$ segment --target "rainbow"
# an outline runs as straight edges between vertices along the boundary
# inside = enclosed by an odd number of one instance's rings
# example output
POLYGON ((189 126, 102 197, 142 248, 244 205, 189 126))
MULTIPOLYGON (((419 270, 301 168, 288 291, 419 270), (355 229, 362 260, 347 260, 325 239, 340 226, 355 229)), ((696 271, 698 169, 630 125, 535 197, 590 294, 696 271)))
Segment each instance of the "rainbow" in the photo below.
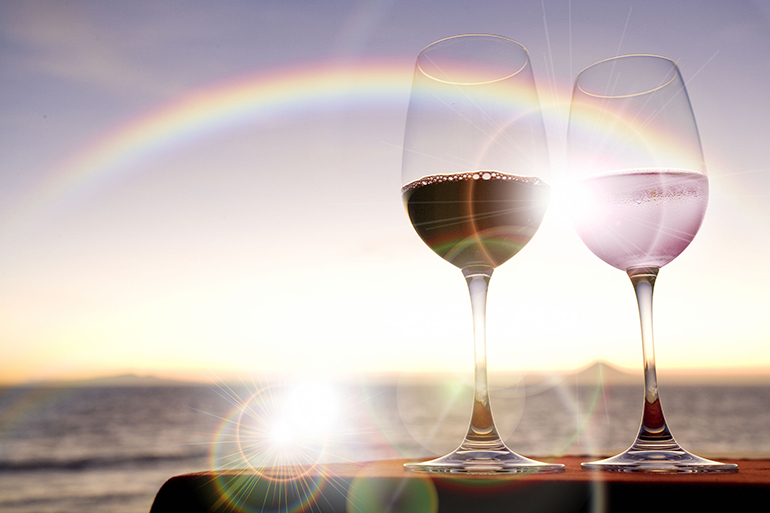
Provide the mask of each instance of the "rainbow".
MULTIPOLYGON (((167 154, 182 150, 190 144, 249 126, 283 118, 331 110, 359 109, 380 110, 390 108, 406 111, 414 70, 414 60, 393 58, 369 61, 352 64, 344 62, 323 62, 286 67, 218 83, 194 91, 149 110, 117 126, 89 142, 52 170, 11 209, 19 220, 42 218, 57 206, 91 194, 119 176, 140 172, 143 163, 167 154)), ((528 96, 508 92, 485 99, 498 107, 515 104, 520 110, 528 96)), ((678 146, 674 138, 649 127, 648 138, 665 138, 674 152, 678 146)), ((592 125, 591 113, 583 113, 584 119, 573 119, 573 129, 586 130, 592 125)), ((546 119, 554 115, 546 104, 542 106, 546 119)), ((565 96, 557 103, 570 102, 565 96)))
POLYGON ((50 172, 21 203, 20 209, 28 215, 37 215, 69 199, 78 192, 88 189, 112 176, 136 171, 140 163, 183 148, 194 142, 249 125, 330 108, 340 109, 361 108, 378 109, 397 106, 405 110, 412 78, 413 62, 392 59, 353 64, 329 62, 284 68, 237 79, 194 91, 153 109, 114 128, 88 144, 50 172))

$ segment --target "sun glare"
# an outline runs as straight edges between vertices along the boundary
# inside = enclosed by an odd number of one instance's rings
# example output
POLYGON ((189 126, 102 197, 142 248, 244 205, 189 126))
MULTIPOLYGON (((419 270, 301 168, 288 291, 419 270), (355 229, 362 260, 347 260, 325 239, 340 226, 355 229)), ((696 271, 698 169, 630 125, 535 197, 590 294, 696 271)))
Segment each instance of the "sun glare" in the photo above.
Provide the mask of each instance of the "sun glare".
POLYGON ((281 467, 296 469, 301 474, 318 465, 335 458, 334 452, 349 443, 349 438, 357 434, 355 424, 362 419, 350 418, 358 414, 358 410, 344 409, 341 395, 335 386, 322 381, 306 381, 287 385, 256 384, 246 387, 246 395, 242 389, 221 385, 219 392, 233 407, 229 416, 222 418, 222 423, 213 443, 213 462, 216 468, 250 468, 258 472, 265 468, 281 467))
POLYGON ((221 500, 239 511, 259 511, 263 513, 289 513, 314 510, 311 506, 319 501, 342 499, 360 504, 362 498, 346 496, 346 484, 329 470, 327 462, 349 460, 353 444, 360 444, 363 435, 371 442, 371 434, 377 432, 365 408, 360 408, 369 398, 365 395, 348 393, 344 389, 322 381, 309 381, 285 384, 273 384, 253 381, 249 383, 243 381, 238 385, 219 383, 217 393, 232 406, 230 414, 220 417, 220 425, 211 442, 211 467, 223 472, 215 478, 221 500), (249 509, 253 497, 259 497, 257 510, 249 509))
POLYGON ((280 446, 304 446, 308 444, 323 443, 336 428, 339 412, 339 400, 336 392, 330 385, 320 382, 307 382, 294 386, 288 391, 286 399, 276 418, 272 419, 272 424, 269 430, 271 441, 280 446))
POLYGON ((565 175, 565 173, 555 173, 548 182, 551 188, 547 214, 558 226, 571 226, 572 220, 572 216, 576 208, 575 204, 576 200, 572 185, 565 175))

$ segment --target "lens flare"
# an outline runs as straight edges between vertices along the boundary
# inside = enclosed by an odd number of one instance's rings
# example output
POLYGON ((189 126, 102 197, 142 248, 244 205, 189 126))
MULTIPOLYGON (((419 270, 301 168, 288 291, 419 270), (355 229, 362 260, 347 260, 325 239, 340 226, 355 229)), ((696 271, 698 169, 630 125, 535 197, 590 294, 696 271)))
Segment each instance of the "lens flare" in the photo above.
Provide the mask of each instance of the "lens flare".
POLYGON ((346 513, 374 513, 395 512, 432 513, 438 512, 438 495, 435 485, 431 479, 412 476, 408 479, 377 479, 353 478, 348 493, 348 501, 346 505, 346 513))
POLYGON ((343 395, 338 388, 322 381, 307 381, 298 383, 276 385, 256 382, 236 387, 224 384, 218 385, 217 393, 231 405, 229 413, 223 416, 211 443, 210 468, 214 470, 213 484, 217 498, 215 510, 269 513, 296 513, 316 510, 319 503, 341 503, 344 511, 349 484, 334 473, 326 463, 346 460, 355 445, 361 445, 360 436, 365 435, 369 439, 375 431, 361 415, 366 410, 358 407, 367 400, 364 394, 343 395))

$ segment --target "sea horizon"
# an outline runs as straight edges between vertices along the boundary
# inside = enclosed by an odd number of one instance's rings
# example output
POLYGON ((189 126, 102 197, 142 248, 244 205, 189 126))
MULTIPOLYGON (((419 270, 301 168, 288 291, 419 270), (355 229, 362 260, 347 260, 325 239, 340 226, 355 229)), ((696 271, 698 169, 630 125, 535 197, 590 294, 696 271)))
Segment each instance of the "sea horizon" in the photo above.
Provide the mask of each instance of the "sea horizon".
MULTIPOLYGON (((202 373, 199 378, 181 377, 161 372, 121 372, 77 378, 62 378, 40 379, 15 382, 0 382, 0 388, 27 387, 123 387, 204 386, 225 383, 237 386, 250 383, 290 383, 309 380, 343 384, 366 383, 381 385, 397 385, 400 381, 414 384, 472 379, 472 371, 452 371, 401 372, 355 372, 339 374, 326 374, 320 371, 312 375, 284 373, 251 373, 243 375, 234 372, 220 376, 202 373)), ((524 369, 520 370, 489 370, 490 386, 510 386, 522 382, 528 385, 553 384, 567 381, 585 385, 599 384, 616 385, 630 385, 643 383, 643 368, 628 368, 602 360, 597 360, 584 366, 571 370, 524 369)), ((770 369, 759 366, 739 368, 657 368, 658 381, 663 384, 676 385, 770 386, 770 369)))

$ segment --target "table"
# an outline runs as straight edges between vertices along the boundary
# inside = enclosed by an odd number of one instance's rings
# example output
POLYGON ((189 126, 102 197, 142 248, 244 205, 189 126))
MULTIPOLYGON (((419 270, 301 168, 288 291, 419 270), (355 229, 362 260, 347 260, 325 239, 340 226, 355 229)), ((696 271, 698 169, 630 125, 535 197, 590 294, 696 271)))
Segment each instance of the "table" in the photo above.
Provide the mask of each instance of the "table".
POLYGON ((408 460, 390 460, 356 463, 334 463, 310 467, 252 469, 202 472, 172 477, 160 488, 150 513, 186 512, 191 513, 280 512, 358 513, 407 512, 444 513, 523 512, 587 512, 732 511, 755 509, 758 503, 766 507, 770 494, 770 460, 715 458, 740 465, 738 474, 630 474, 581 470, 580 463, 588 457, 568 456, 554 460, 566 465, 566 472, 554 474, 513 474, 476 476, 414 473, 405 471, 402 465, 408 460))

